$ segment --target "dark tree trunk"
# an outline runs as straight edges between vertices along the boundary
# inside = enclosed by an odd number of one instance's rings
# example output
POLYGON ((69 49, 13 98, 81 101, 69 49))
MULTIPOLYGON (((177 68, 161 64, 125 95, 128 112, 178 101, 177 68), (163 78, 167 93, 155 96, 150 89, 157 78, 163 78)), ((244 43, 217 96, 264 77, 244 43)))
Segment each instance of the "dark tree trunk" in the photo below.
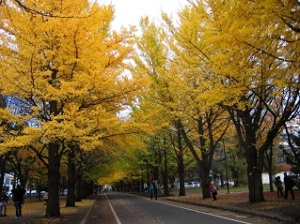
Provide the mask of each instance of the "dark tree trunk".
POLYGON ((153 167, 152 165, 153 173, 154 180, 157 180, 158 182, 159 178, 159 171, 160 173, 159 167, 161 163, 161 154, 160 154, 161 152, 157 150, 156 152, 155 150, 155 163, 153 167))
POLYGON ((179 190, 179 196, 184 196, 186 195, 184 181, 185 183, 185 174, 184 155, 184 149, 182 141, 182 135, 180 130, 181 128, 179 121, 176 126, 177 128, 177 138, 178 152, 175 148, 175 152, 177 159, 177 164, 179 179, 179 185, 180 183, 179 190))
POLYGON ((222 124, 224 127, 224 129, 219 129, 220 125, 218 121, 217 123, 218 117, 224 112, 220 108, 216 108, 216 110, 211 109, 204 114, 206 115, 199 115, 198 119, 196 119, 197 124, 198 144, 200 151, 201 157, 194 146, 194 140, 190 140, 187 134, 181 121, 178 122, 178 127, 181 132, 182 136, 196 161, 201 173, 200 173, 202 188, 203 199, 209 198, 211 197, 210 192, 210 182, 209 173, 211 168, 213 155, 217 146, 223 137, 228 127, 229 122, 225 120, 222 124), (218 129, 219 135, 215 135, 216 130, 218 129))
POLYGON ((249 195, 249 202, 260 202, 264 201, 262 179, 262 174, 264 155, 264 151, 256 148, 257 139, 256 134, 257 127, 252 123, 253 117, 251 117, 250 112, 246 110, 247 111, 229 111, 230 115, 233 122, 236 128, 237 134, 241 145, 244 150, 246 156, 247 168, 247 172, 249 195))
POLYGON ((267 151, 266 152, 266 157, 268 165, 268 170, 269 180, 270 192, 274 192, 273 182, 272 177, 273 176, 272 167, 273 163, 272 165, 273 155, 273 144, 272 144, 269 151, 270 151, 269 155, 267 151))
POLYGON ((144 186, 144 180, 142 177, 139 182, 140 187, 139 187, 142 193, 143 192, 145 191, 144 186))
POLYGON ((59 149, 59 145, 54 143, 50 143, 48 147, 48 191, 49 189, 48 196, 48 200, 46 212, 46 216, 47 218, 60 216, 59 194, 60 172, 59 174, 60 164, 59 149))
POLYGON ((168 151, 164 150, 164 166, 163 177, 164 191, 164 195, 169 195, 168 179, 168 169, 167 156, 167 152, 168 151))
POLYGON ((185 179, 185 171, 183 158, 182 153, 179 153, 178 162, 178 169, 179 179, 180 187, 179 192, 179 196, 184 196, 186 195, 185 191, 185 187, 184 183, 185 179))
POLYGON ((3 191, 4 177, 6 169, 6 162, 5 155, 1 155, 0 158, 0 162, 1 168, 0 166, 1 171, 0 182, 0 192, 2 192, 3 191))
POLYGON ((71 150, 68 154, 68 183, 67 181, 68 188, 66 203, 66 207, 75 207, 75 191, 76 175, 75 158, 75 154, 73 150, 71 148, 71 150))
POLYGON ((203 199, 210 198, 211 198, 210 189, 210 185, 209 170, 207 170, 207 168, 202 166, 201 168, 201 172, 200 174, 202 190, 203 199))
POLYGON ((76 182, 76 201, 78 202, 82 201, 82 194, 83 196, 82 187, 82 175, 80 171, 77 175, 76 182))
POLYGON ((247 152, 246 150, 247 170, 248 183, 249 193, 249 202, 261 202, 265 200, 264 197, 263 193, 262 174, 263 162, 264 154, 261 150, 257 150, 256 147, 251 144, 250 143, 247 152))
POLYGON ((224 186, 224 179, 223 174, 224 173, 220 172, 220 176, 221 188, 225 187, 224 186))

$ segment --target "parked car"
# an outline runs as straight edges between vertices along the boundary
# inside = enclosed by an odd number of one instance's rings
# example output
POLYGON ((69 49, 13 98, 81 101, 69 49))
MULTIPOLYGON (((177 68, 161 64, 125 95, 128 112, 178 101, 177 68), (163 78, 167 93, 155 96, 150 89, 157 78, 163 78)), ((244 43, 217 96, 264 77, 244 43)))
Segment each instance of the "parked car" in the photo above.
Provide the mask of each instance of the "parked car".
MULTIPOLYGON (((235 184, 234 180, 229 179, 228 182, 228 183, 230 186, 234 186, 235 184)), ((224 185, 227 185, 227 180, 225 180, 224 183, 224 185)))
POLYGON ((185 187, 188 188, 193 188, 200 187, 200 183, 198 182, 188 182, 190 183, 185 183, 185 187))
POLYGON ((200 187, 200 183, 198 182, 192 182, 190 183, 192 188, 200 187))
POLYGON ((38 196, 37 195, 37 191, 35 190, 33 190, 29 191, 31 190, 27 190, 25 194, 26 197, 31 197, 29 196, 34 197, 38 196))
POLYGON ((38 192, 37 190, 30 190, 32 191, 28 190, 27 190, 25 194, 26 197, 30 197, 31 194, 31 197, 39 197, 37 196, 43 197, 45 192, 46 191, 42 191, 38 192))

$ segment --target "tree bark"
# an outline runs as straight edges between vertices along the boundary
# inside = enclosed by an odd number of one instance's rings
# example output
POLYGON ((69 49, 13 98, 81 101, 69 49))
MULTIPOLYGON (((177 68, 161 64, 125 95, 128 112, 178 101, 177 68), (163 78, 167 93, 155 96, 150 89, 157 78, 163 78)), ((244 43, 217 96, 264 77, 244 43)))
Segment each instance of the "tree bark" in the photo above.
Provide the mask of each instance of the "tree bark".
POLYGON ((0 166, 1 171, 0 182, 0 192, 2 192, 3 191, 4 177, 6 170, 6 162, 5 155, 1 155, 0 157, 0 161, 1 167, 0 166))
POLYGON ((210 198, 211 198, 210 190, 210 186, 209 169, 207 167, 203 166, 201 166, 201 171, 200 175, 201 181, 202 191, 203 199, 210 198))
POLYGON ((82 189, 82 175, 80 171, 77 175, 76 182, 76 201, 78 202, 82 201, 82 194, 83 196, 82 189))
POLYGON ((48 163, 49 164, 48 171, 48 189, 49 191, 48 196, 49 194, 46 212, 46 216, 47 218, 54 217, 59 217, 60 215, 59 194, 59 185, 60 175, 59 171, 60 167, 59 148, 59 145, 54 143, 49 143, 48 148, 48 158, 49 156, 48 163))
POLYGON ((68 189, 66 203, 66 207, 75 207, 75 189, 76 175, 75 158, 75 154, 73 150, 72 148, 68 154, 68 183, 67 181, 68 189))
POLYGON ((178 162, 178 169, 179 179, 180 185, 179 196, 184 196, 186 195, 185 191, 185 187, 184 183, 185 179, 185 169, 183 159, 182 153, 179 153, 178 162))
POLYGON ((272 179, 273 175, 272 168, 273 152, 273 143, 270 147, 270 153, 269 155, 266 150, 266 153, 266 157, 268 165, 268 169, 269 179, 270 192, 274 192, 273 181, 272 179))
POLYGON ((263 159, 263 154, 264 154, 261 150, 259 151, 254 147, 249 148, 246 154, 247 156, 246 161, 247 159, 247 175, 248 179, 249 195, 249 202, 260 202, 265 201, 263 193, 262 174, 262 167, 263 167, 261 163, 258 163, 258 161, 263 159))
POLYGON ((188 137, 187 134, 184 129, 183 125, 179 122, 180 128, 181 133, 188 147, 192 153, 201 171, 200 176, 201 177, 202 191, 203 199, 209 198, 211 197, 210 192, 209 183, 210 185, 209 174, 209 173, 211 166, 212 155, 214 151, 213 147, 207 152, 205 147, 205 143, 206 139, 203 137, 203 125, 201 119, 200 119, 196 122, 198 122, 198 134, 200 134, 199 140, 201 155, 203 156, 200 158, 194 147, 192 143, 188 137))
POLYGON ((168 151, 164 150, 164 164, 163 177, 164 191, 164 195, 169 195, 168 179, 168 169, 167 156, 167 152, 168 151))

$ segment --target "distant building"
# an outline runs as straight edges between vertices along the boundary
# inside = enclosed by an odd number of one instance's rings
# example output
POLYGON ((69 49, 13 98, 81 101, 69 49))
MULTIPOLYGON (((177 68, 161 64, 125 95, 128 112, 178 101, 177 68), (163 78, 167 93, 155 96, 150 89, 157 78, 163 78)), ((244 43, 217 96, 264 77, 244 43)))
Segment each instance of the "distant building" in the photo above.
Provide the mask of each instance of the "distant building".
MULTIPOLYGON (((281 180, 283 181, 284 174, 285 172, 289 175, 291 172, 291 165, 290 165, 286 163, 286 159, 283 153, 280 153, 277 158, 277 161, 280 166, 281 166, 280 171, 279 173, 273 175, 275 176, 273 177, 280 176, 281 180)), ((299 115, 291 121, 287 123, 287 128, 288 128, 290 132, 299 132, 300 130, 300 115, 299 115)), ((269 184, 270 182, 268 173, 263 173, 262 176, 262 180, 263 184, 269 184)), ((288 152, 289 148, 288 144, 284 138, 281 140, 283 140, 280 144, 284 147, 285 147, 288 152)), ((282 132, 285 133, 285 131, 282 132)))
POLYGON ((12 174, 6 173, 4 176, 3 189, 7 190, 5 191, 7 192, 11 192, 13 188, 13 186, 14 176, 12 174))

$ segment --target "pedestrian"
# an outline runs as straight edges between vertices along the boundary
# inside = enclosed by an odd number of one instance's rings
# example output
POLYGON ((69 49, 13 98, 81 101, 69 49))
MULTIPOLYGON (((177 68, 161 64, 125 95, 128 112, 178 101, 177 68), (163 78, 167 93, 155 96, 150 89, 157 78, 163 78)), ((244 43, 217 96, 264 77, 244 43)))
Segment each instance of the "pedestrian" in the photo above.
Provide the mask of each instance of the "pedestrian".
POLYGON ((157 200, 158 190, 157 186, 156 181, 152 181, 151 185, 150 186, 149 193, 150 191, 150 198, 152 199, 154 196, 156 201, 157 200))
POLYGON ((288 199, 288 191, 292 192, 291 193, 292 199, 295 199, 295 196, 292 188, 295 186, 295 182, 290 176, 289 177, 285 171, 284 176, 285 191, 285 195, 284 198, 287 199, 288 199))
POLYGON ((217 200, 217 196, 216 198, 217 194, 217 188, 214 182, 215 181, 211 181, 210 187, 210 191, 212 195, 213 199, 213 200, 217 200))
POLYGON ((3 191, 0 197, 0 214, 1 218, 3 216, 7 216, 7 209, 8 197, 5 191, 3 189, 3 191), (3 210, 3 215, 2 213, 3 210))
POLYGON ((154 186, 153 184, 154 190, 154 194, 155 200, 157 200, 158 192, 158 187, 156 183, 158 182, 154 182, 154 186))
POLYGON ((154 193, 154 187, 152 183, 151 183, 149 188, 150 198, 152 200, 154 193))
POLYGON ((26 191, 20 186, 22 185, 17 185, 17 188, 13 189, 12 191, 14 204, 16 212, 16 218, 21 217, 22 215, 22 205, 24 201, 24 195, 26 191))
POLYGON ((48 199, 48 192, 46 190, 43 197, 44 199, 44 200, 45 203, 43 204, 47 205, 48 199))
POLYGON ((280 176, 277 176, 275 179, 275 185, 277 188, 277 194, 278 198, 281 197, 283 197, 283 186, 282 182, 280 178, 280 176))

